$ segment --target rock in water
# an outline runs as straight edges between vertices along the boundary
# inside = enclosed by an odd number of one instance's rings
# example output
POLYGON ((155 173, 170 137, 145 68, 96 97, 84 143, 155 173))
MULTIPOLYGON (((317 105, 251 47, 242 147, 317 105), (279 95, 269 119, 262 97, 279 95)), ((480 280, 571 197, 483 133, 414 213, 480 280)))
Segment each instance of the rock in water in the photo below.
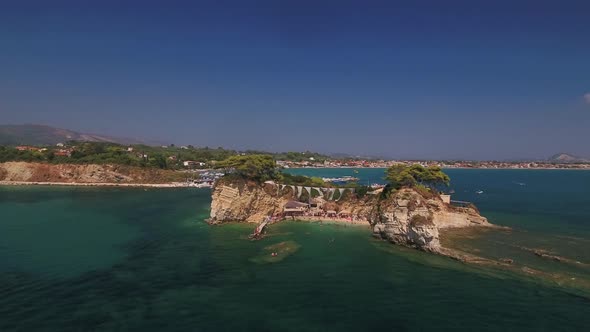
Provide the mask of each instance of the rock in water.
POLYGON ((298 251, 301 245, 294 241, 290 240, 281 242, 268 246, 263 249, 263 253, 250 259, 250 261, 258 264, 275 263, 279 262, 298 251), (276 253, 276 256, 271 254, 276 253))

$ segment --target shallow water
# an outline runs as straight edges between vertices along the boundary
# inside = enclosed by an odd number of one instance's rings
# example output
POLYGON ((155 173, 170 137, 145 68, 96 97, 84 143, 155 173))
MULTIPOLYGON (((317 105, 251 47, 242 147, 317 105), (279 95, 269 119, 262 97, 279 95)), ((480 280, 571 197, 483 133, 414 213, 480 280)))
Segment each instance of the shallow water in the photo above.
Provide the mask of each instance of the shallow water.
MULTIPOLYGON (((590 300, 583 294, 556 284, 539 282, 518 273, 462 264, 449 259, 394 246, 371 238, 369 230, 363 227, 289 222, 272 226, 267 237, 260 241, 248 241, 247 236, 253 229, 253 225, 233 224, 210 226, 203 221, 208 216, 209 191, 202 189, 126 189, 22 187, 3 187, 0 191, 0 331, 99 331, 120 330, 163 331, 277 331, 464 330, 582 330, 590 324, 590 300), (280 259, 270 259, 271 251, 279 251, 280 259)), ((513 227, 512 234, 492 232, 460 244, 466 247, 494 247, 492 243, 522 237, 528 241, 555 244, 560 253, 586 259, 588 254, 588 196, 578 197, 590 173, 574 172, 539 175, 451 170, 457 199, 474 200, 490 221, 513 227), (572 212, 570 198, 587 205, 572 212), (578 184, 570 192, 565 185, 578 184), (514 184, 510 181, 526 182, 525 186, 514 184), (547 186, 537 186, 537 181, 545 181, 547 186), (470 192, 482 189, 482 196, 470 192), (563 186, 551 188, 552 181, 563 186)), ((528 259, 543 261, 533 255, 521 254, 528 259)))

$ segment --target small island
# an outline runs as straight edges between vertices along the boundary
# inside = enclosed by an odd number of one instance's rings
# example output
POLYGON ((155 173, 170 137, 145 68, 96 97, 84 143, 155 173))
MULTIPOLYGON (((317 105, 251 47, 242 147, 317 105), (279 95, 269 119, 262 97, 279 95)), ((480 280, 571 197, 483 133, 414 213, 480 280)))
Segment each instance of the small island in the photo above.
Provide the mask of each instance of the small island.
POLYGON ((424 167, 420 165, 394 165, 387 169, 385 175, 388 184, 378 189, 355 184, 339 186, 319 179, 292 175, 280 172, 271 156, 263 155, 234 156, 217 165, 227 173, 215 183, 213 191, 209 224, 217 224, 227 222, 250 222, 262 225, 255 229, 259 233, 265 225, 287 220, 329 221, 369 226, 374 236, 397 244, 461 259, 461 255, 441 246, 438 234, 444 229, 475 227, 494 227, 479 212, 475 206, 468 204, 457 206, 451 203, 449 195, 441 194, 440 188, 448 186, 450 179, 439 167, 424 167))

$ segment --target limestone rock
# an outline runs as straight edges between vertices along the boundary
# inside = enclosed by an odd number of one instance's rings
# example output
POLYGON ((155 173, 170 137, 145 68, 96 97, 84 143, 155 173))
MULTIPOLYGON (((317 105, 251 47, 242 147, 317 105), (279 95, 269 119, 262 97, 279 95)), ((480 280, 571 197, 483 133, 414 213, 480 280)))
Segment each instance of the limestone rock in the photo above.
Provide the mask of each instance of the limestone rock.
POLYGON ((213 190, 210 216, 209 223, 216 223, 232 221, 255 222, 262 222, 267 216, 282 212, 283 206, 289 200, 280 197, 277 191, 273 185, 260 186, 243 182, 237 183, 226 183, 222 182, 217 184, 213 190))
POLYGON ((439 229, 446 228, 454 228, 474 226, 490 226, 492 225, 473 208, 457 208, 444 203, 438 198, 426 198, 413 189, 403 189, 394 193, 388 198, 383 199, 375 204, 375 211, 369 220, 373 228, 374 235, 400 245, 408 246, 432 252, 440 252, 441 247, 439 237, 439 229))

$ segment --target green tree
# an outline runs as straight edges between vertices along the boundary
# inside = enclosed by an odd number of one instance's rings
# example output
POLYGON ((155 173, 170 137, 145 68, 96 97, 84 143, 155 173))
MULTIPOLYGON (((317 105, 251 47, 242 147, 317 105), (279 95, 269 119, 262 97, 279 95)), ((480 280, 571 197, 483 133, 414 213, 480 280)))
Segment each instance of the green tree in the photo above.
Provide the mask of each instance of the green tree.
POLYGON ((441 168, 436 166, 428 167, 424 167, 420 165, 413 165, 409 166, 401 164, 394 165, 387 169, 386 174, 386 178, 393 188, 398 189, 402 187, 414 187, 417 185, 422 185, 434 189, 441 186, 448 186, 450 182, 448 175, 443 172, 441 168))
POLYGON ((148 164, 153 167, 156 167, 162 169, 166 169, 167 167, 166 158, 161 154, 155 154, 149 157, 149 162, 148 164))
POLYGON ((390 183, 392 187, 397 189, 403 187, 412 187, 416 185, 416 179, 412 175, 410 171, 408 166, 400 164, 396 164, 398 165, 393 165, 387 169, 386 174, 386 180, 390 183))
POLYGON ((265 155, 254 154, 252 155, 239 155, 230 157, 216 164, 215 168, 220 168, 228 170, 247 179, 262 181, 273 179, 277 179, 279 175, 277 169, 275 161, 271 155, 265 155))

